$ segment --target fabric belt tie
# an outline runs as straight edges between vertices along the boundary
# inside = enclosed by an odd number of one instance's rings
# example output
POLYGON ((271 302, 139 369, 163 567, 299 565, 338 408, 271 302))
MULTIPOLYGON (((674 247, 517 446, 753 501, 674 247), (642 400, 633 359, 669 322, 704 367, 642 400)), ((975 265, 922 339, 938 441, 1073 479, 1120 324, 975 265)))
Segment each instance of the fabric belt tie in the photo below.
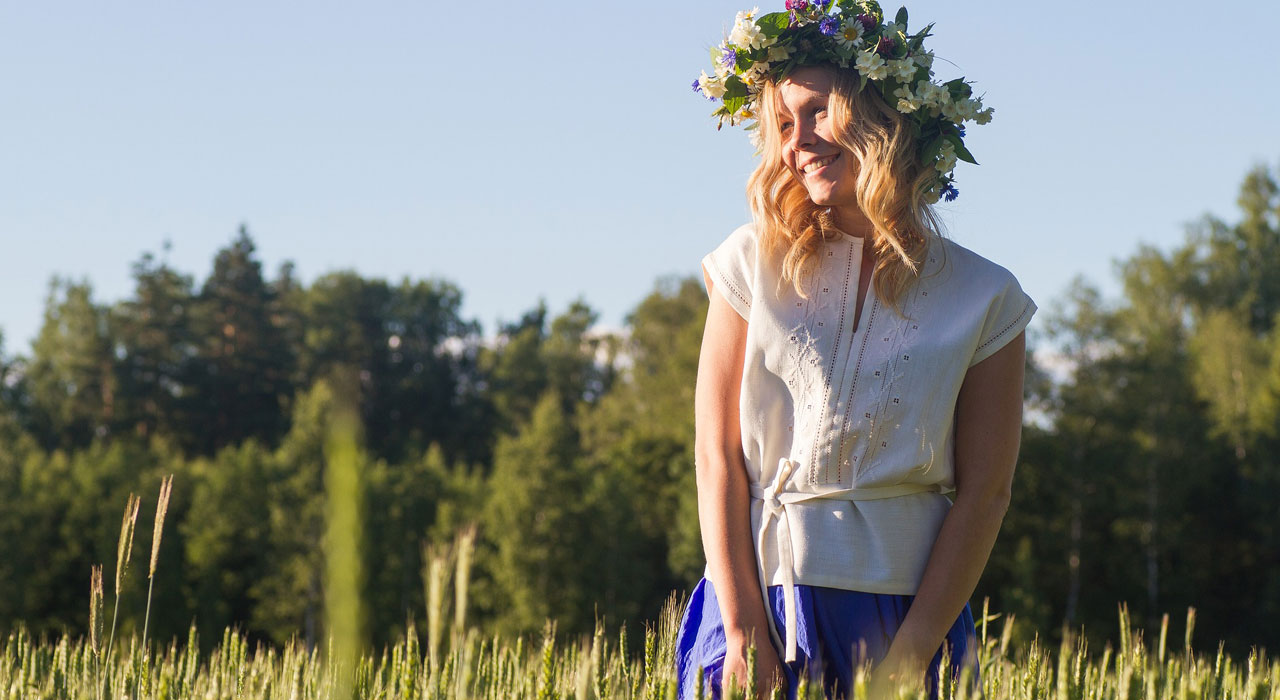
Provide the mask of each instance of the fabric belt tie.
POLYGON ((780 460, 775 480, 766 487, 754 482, 750 486, 751 497, 763 501, 761 524, 756 543, 759 579, 771 636, 777 645, 785 649, 785 662, 794 662, 797 657, 797 632, 794 571, 794 557, 787 506, 814 500, 839 500, 854 501, 877 500, 927 492, 942 492, 937 485, 902 484, 883 487, 844 489, 819 493, 805 493, 784 490, 790 478, 797 470, 798 463, 785 457, 780 460), (776 549, 784 586, 785 640, 780 638, 770 610, 765 571, 766 531, 776 521, 777 526, 776 549))

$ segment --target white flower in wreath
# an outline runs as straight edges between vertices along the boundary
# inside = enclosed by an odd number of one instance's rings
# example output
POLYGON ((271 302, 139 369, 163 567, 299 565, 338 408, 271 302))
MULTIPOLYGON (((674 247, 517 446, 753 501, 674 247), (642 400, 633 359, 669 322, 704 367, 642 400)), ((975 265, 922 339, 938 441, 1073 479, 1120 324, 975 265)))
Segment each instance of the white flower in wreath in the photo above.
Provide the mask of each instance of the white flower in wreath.
POLYGON ((756 7, 750 12, 739 12, 735 19, 735 25, 728 38, 730 43, 739 46, 754 49, 763 48, 772 43, 755 22, 754 17, 758 11, 756 7))
POLYGON ((710 98, 722 98, 725 92, 725 86, 719 77, 713 76, 708 76, 705 71, 702 71, 699 81, 699 86, 704 95, 710 98))
POLYGON ((917 70, 917 66, 913 60, 909 59, 893 60, 889 62, 889 69, 897 80, 904 82, 910 81, 914 77, 917 70))
POLYGON ((862 23, 855 18, 851 17, 845 21, 836 34, 835 37, 838 47, 848 50, 855 50, 862 42, 864 31, 862 23))
POLYGON ((741 74, 741 81, 749 87, 755 87, 761 84, 769 71, 770 63, 762 61, 754 64, 746 71, 741 74))
POLYGON ((919 97, 923 105, 934 107, 940 107, 950 102, 950 94, 948 90, 942 86, 929 81, 922 80, 917 83, 916 89, 916 93, 919 97))
POLYGON ((908 85, 902 85, 893 94, 899 99, 896 107, 897 111, 907 114, 911 113, 917 110, 921 105, 919 98, 914 95, 908 85))
POLYGON ((888 68, 886 63, 883 58, 873 51, 869 51, 860 54, 855 64, 855 67, 859 73, 871 80, 881 80, 888 76, 888 68))

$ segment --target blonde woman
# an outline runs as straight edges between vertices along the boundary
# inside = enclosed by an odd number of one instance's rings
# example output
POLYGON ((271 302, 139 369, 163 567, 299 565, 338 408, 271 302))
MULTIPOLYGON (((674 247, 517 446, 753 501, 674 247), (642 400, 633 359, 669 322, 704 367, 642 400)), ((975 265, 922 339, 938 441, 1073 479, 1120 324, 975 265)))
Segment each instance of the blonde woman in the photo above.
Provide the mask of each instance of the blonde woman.
POLYGON ((694 88, 723 103, 715 114, 731 124, 755 120, 761 159, 747 186, 753 221, 737 229, 701 262, 710 300, 699 365, 695 403, 698 504, 707 568, 685 612, 676 646, 681 697, 692 697, 700 676, 707 696, 718 697, 730 677, 747 686, 747 647, 757 645, 757 688, 780 683, 793 698, 801 675, 822 686, 828 697, 849 695, 857 666, 871 664, 873 695, 900 681, 923 680, 935 694, 944 646, 954 675, 973 651, 973 622, 968 602, 991 551, 1009 500, 1021 429, 1025 328, 1036 308, 1009 271, 942 237, 932 204, 956 194, 952 174, 957 159, 972 160, 963 144, 964 122, 987 123, 991 116, 964 81, 934 83, 923 31, 908 35, 905 8, 889 23, 874 2, 830 3, 787 0, 786 13, 740 13, 716 57, 715 75, 702 74, 694 88))

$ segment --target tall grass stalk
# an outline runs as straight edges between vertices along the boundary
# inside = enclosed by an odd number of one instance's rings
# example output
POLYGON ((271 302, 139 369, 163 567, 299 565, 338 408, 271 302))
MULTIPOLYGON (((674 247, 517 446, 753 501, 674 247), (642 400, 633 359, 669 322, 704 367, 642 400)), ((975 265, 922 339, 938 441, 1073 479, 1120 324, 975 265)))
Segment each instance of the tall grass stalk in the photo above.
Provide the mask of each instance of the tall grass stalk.
POLYGON ((335 375, 333 401, 325 442, 325 484, 327 495, 327 525, 325 541, 326 579, 325 592, 329 666, 337 672, 338 686, 335 697, 345 699, 355 696, 365 670, 361 662, 364 654, 363 617, 361 591, 363 576, 361 555, 363 482, 362 467, 364 459, 360 447, 360 420, 358 412, 358 382, 352 372, 335 375))
POLYGON ((447 570, 453 554, 452 548, 446 545, 429 545, 424 548, 424 580, 426 587, 425 596, 427 617, 428 657, 430 667, 433 671, 439 668, 438 664, 444 614, 444 590, 446 586, 447 570))
POLYGON ((103 572, 101 565, 91 566, 91 585, 89 626, 90 630, 90 649, 95 661, 95 697, 100 697, 101 679, 102 621, 104 590, 103 572))
POLYGON ((455 639, 462 637, 465 629, 469 581, 477 531, 476 524, 470 524, 462 529, 456 537, 454 547, 456 565, 454 581, 455 598, 453 635, 455 639))
POLYGON ((131 556, 133 538, 140 506, 140 498, 131 493, 128 499, 122 520, 121 531, 118 542, 117 563, 114 580, 114 605, 111 632, 108 637, 106 656, 110 660, 118 616, 121 588, 131 556))
POLYGON ((171 474, 162 481, 158 498, 153 527, 153 533, 148 578, 148 590, 142 642, 144 653, 148 653, 147 638, 154 580, 157 565, 164 522, 171 494, 173 475, 171 474))

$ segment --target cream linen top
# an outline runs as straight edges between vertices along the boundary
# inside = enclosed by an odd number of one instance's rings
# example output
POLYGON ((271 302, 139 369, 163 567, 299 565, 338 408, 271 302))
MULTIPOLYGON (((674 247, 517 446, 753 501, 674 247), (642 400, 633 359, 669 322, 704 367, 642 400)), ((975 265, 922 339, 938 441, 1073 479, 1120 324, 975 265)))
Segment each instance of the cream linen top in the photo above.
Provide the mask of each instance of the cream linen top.
POLYGON ((1025 328, 1037 308, 1010 272, 952 241, 938 238, 929 251, 919 280, 904 294, 901 316, 877 297, 873 283, 867 291, 858 328, 852 327, 863 249, 863 239, 849 236, 822 244, 819 268, 807 286, 807 300, 798 295, 790 282, 781 282, 782 253, 766 254, 750 224, 740 227, 701 261, 713 284, 748 324, 740 400, 741 441, 751 490, 751 524, 757 550, 761 586, 786 585, 786 642, 772 629, 774 640, 794 661, 796 646, 794 584, 802 584, 876 593, 914 594, 951 501, 945 494, 954 491, 954 410, 967 369, 996 352, 1025 328))

